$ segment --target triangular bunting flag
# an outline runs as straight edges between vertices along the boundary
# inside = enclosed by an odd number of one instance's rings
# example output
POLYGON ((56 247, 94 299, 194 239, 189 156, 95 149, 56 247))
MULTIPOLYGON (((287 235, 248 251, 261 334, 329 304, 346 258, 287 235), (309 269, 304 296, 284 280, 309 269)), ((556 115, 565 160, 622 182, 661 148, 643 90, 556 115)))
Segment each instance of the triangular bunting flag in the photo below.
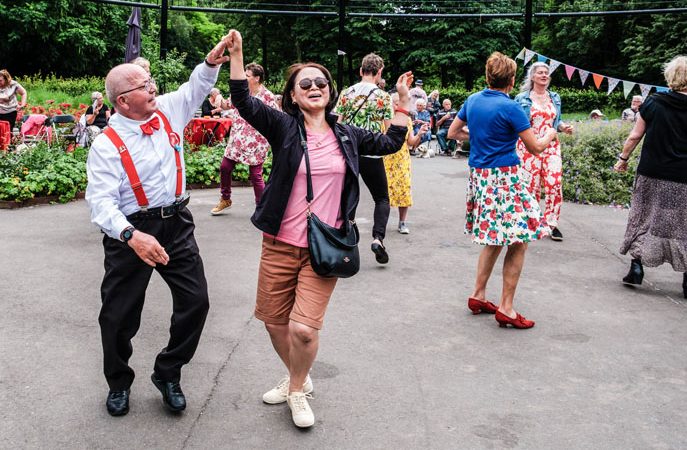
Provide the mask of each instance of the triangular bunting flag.
POLYGON ((550 70, 549 75, 550 75, 562 64, 558 61, 552 60, 551 59, 549 64, 550 70))
POLYGON ((669 90, 669 88, 667 87, 657 86, 655 87, 657 92, 668 92, 669 90))
POLYGON ((623 87, 624 97, 627 98, 629 94, 632 90, 636 84, 636 83, 623 80, 623 87))
POLYGON ((594 73, 592 73, 593 80, 595 85, 598 90, 604 78, 604 76, 594 73))
POLYGON ((640 89, 642 97, 646 98, 650 92, 650 91, 652 87, 651 85, 640 84, 640 89))
POLYGON ((608 88, 607 95, 610 95, 611 93, 615 88, 618 84, 620 80, 618 79, 609 77, 608 80, 608 88))
POLYGON ((568 80, 570 80, 576 69, 575 67, 567 65, 565 65, 565 70, 568 80))
POLYGON ((578 69, 577 68, 583 87, 586 82, 589 72, 581 69, 578 69))
POLYGON ((526 49, 524 47, 518 54, 515 58, 516 59, 524 59, 526 49))
POLYGON ((527 49, 525 51, 524 63, 525 65, 529 63, 530 60, 534 57, 535 53, 535 52, 532 51, 527 49))
POLYGON ((537 58, 538 62, 546 62, 548 58, 542 55, 538 55, 537 58))

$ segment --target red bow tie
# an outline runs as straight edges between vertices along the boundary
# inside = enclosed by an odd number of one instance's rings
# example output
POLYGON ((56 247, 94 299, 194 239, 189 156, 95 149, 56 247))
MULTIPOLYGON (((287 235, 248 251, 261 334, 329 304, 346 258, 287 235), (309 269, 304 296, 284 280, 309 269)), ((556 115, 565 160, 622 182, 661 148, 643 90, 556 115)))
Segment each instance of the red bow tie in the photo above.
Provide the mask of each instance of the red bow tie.
POLYGON ((160 124, 159 120, 157 116, 156 116, 144 124, 140 125, 141 131, 142 129, 143 134, 148 135, 152 135, 155 130, 159 130, 160 128, 160 124))

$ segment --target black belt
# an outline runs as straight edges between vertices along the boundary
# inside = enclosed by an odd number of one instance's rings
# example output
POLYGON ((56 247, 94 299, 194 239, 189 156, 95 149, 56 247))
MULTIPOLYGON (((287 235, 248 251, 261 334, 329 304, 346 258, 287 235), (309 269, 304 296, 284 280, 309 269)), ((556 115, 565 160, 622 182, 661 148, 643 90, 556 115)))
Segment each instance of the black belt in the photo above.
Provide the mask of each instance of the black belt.
POLYGON ((126 217, 128 220, 135 219, 162 218, 161 219, 170 218, 177 215, 182 210, 186 207, 189 202, 190 198, 187 194, 184 198, 170 205, 166 206, 143 209, 126 217))

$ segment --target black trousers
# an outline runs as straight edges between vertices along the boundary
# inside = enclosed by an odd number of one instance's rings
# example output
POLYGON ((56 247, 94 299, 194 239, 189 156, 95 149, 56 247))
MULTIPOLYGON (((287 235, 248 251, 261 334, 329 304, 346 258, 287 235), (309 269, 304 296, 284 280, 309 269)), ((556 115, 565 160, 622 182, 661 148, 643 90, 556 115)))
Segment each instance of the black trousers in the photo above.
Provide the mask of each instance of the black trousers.
POLYGON ((104 374, 111 390, 127 390, 135 378, 134 370, 127 364, 133 350, 131 343, 139 328, 146 289, 153 271, 157 271, 170 288, 173 301, 173 308, 168 345, 157 355, 154 370, 158 377, 166 381, 179 381, 182 366, 190 361, 197 347, 209 308, 208 291, 203 265, 195 239, 193 217, 188 209, 184 208, 178 215, 165 219, 158 218, 130 220, 139 231, 153 235, 165 249, 170 259, 166 267, 159 264, 154 268, 144 263, 128 245, 106 235, 103 240, 105 259, 105 275, 101 286, 102 306, 99 317, 104 355, 104 374))
POLYGON ((372 232, 373 239, 384 239, 390 211, 388 188, 386 173, 382 158, 377 158, 359 157, 359 169, 361 177, 368 188, 373 198, 375 204, 374 213, 374 222, 372 232))
POLYGON ((16 118, 18 114, 16 110, 12 112, 4 114, 0 114, 0 120, 7 121, 10 123, 10 133, 12 133, 14 127, 16 122, 16 118))

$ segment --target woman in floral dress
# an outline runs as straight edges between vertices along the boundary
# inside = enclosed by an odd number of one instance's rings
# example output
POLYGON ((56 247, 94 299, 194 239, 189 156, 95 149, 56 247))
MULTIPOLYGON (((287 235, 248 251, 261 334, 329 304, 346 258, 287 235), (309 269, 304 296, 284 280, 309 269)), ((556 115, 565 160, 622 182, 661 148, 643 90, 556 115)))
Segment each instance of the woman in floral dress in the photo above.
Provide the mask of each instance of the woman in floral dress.
MULTIPOLYGON (((231 194, 231 176, 236 164, 240 162, 249 166, 249 179, 253 187, 256 206, 260 201, 265 185, 262 173, 263 164, 266 158, 269 148, 268 141, 240 116, 229 100, 224 100, 222 107, 229 111, 229 117, 233 120, 226 149, 220 168, 220 184, 221 198, 216 207, 211 210, 211 215, 217 215, 232 205, 231 194)), ((264 70, 259 64, 252 63, 247 65, 245 69, 251 95, 273 108, 277 108, 275 95, 263 86, 264 70)))
MULTIPOLYGON (((563 236, 558 227, 562 201, 562 164, 560 142, 554 139, 540 155, 535 155, 527 151, 523 141, 519 140, 517 146, 518 155, 521 159, 522 163, 524 182, 539 202, 543 185, 545 196, 544 220, 551 229, 551 240, 562 241, 563 236)), ((561 100, 558 94, 548 90, 550 79, 550 70, 548 65, 542 62, 536 62, 529 68, 527 76, 521 87, 521 93, 516 96, 515 101, 519 103, 529 117, 532 128, 536 136, 541 137, 549 127, 571 135, 574 127, 561 121, 561 100)))
MULTIPOLYGON (((429 123, 424 123, 418 130, 417 135, 413 131, 412 120, 409 119, 408 130, 405 141, 401 150, 393 154, 384 156, 383 158, 388 184, 389 199, 390 207, 399 207, 399 219, 398 232, 402 234, 409 234, 410 232, 406 222, 409 209, 412 205, 411 182, 411 160, 408 146, 413 147, 419 145, 424 135, 429 132, 429 123)), ((397 93, 393 93, 391 97, 394 109, 398 108, 399 97, 397 93)))
POLYGON ((549 128, 541 138, 537 139, 522 108, 507 96, 515 84, 516 62, 496 51, 488 58, 486 66, 486 80, 489 88, 468 97, 448 131, 448 139, 470 139, 470 177, 468 183, 465 233, 472 236, 474 242, 485 246, 479 257, 475 287, 468 301, 468 307, 475 314, 492 313, 501 327, 505 327, 509 324, 520 329, 534 327, 534 321, 528 320, 513 309, 513 299, 522 268, 528 243, 548 235, 548 229, 543 222, 538 204, 519 178, 519 160, 515 147, 519 136, 529 151, 538 155, 558 136, 554 128, 549 128), (503 287, 499 306, 486 300, 487 283, 497 259, 503 247, 507 247, 503 270, 503 287), (465 125, 471 125, 468 133, 465 125))

